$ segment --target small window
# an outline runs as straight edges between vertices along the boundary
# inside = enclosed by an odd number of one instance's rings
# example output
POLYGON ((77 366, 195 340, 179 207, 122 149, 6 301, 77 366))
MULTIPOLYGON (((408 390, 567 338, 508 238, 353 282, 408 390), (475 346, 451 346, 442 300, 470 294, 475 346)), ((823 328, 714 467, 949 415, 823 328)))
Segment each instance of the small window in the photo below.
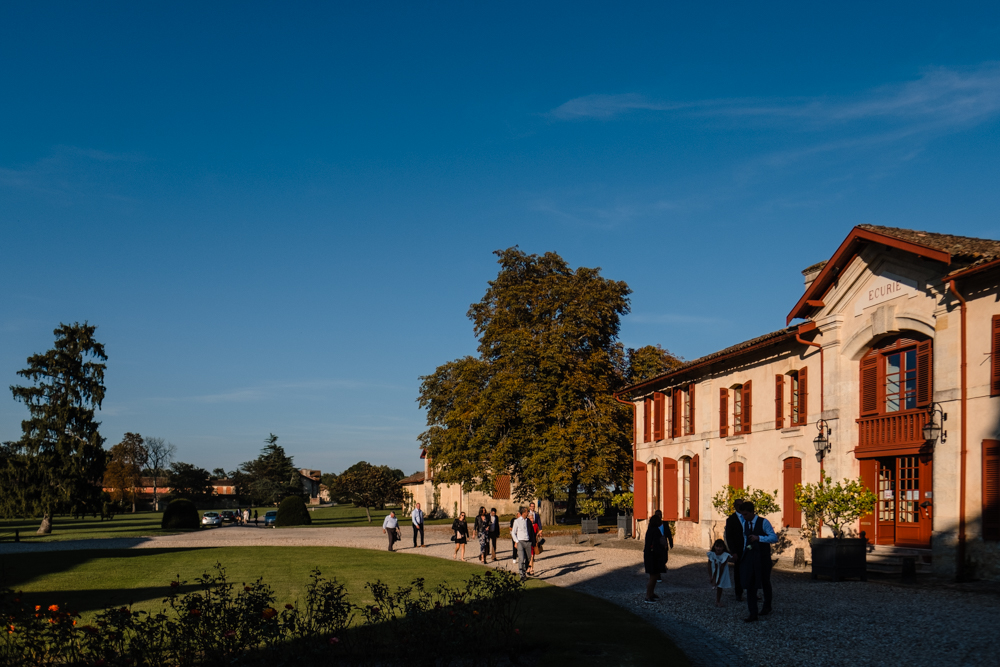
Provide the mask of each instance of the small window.
POLYGON ((687 519, 691 519, 691 460, 688 456, 681 460, 682 465, 683 485, 683 495, 682 518, 687 519))
POLYGON ((799 374, 797 370, 793 370, 788 373, 788 383, 790 394, 790 403, 791 421, 792 425, 798 425, 799 403, 799 374))
POLYGON ((732 395, 733 435, 746 434, 751 432, 752 418, 751 381, 744 382, 746 383, 733 385, 729 390, 732 395))

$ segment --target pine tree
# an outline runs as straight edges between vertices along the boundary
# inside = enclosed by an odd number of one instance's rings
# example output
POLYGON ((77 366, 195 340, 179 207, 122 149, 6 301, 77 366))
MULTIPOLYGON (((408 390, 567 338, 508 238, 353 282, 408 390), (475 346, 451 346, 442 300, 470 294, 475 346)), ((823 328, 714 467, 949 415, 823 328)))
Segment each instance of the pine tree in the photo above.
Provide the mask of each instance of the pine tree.
POLYGON ((0 509, 6 515, 43 515, 38 534, 51 533, 53 514, 73 510, 92 511, 99 505, 106 455, 95 414, 105 396, 104 375, 107 357, 103 345, 94 340, 95 326, 76 323, 72 325, 61 324, 54 332, 56 339, 54 349, 28 357, 26 369, 18 371, 18 375, 30 381, 32 386, 10 386, 14 399, 24 402, 31 416, 22 422, 22 436, 19 441, 4 443, 1 460, 4 493, 0 499, 0 509))

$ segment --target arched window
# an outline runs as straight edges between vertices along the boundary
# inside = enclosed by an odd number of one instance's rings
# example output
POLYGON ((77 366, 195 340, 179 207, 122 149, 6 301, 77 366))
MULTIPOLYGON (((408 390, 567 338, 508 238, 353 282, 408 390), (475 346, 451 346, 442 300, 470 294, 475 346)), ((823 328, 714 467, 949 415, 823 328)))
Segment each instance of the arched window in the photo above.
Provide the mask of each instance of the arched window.
POLYGON ((915 333, 890 338, 881 342, 870 350, 860 361, 860 392, 862 416, 897 413, 925 408, 932 400, 932 340, 915 333))

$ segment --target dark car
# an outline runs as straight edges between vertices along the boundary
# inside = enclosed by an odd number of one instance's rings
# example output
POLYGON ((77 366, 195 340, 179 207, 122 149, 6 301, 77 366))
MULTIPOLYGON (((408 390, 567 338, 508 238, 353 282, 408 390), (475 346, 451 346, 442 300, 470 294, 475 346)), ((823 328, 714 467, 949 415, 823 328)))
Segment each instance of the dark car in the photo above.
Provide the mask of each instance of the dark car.
POLYGON ((277 514, 277 510, 268 510, 264 516, 264 527, 275 527, 275 523, 277 514))
POLYGON ((234 511, 225 510, 221 512, 222 522, 232 523, 237 521, 236 515, 234 511))

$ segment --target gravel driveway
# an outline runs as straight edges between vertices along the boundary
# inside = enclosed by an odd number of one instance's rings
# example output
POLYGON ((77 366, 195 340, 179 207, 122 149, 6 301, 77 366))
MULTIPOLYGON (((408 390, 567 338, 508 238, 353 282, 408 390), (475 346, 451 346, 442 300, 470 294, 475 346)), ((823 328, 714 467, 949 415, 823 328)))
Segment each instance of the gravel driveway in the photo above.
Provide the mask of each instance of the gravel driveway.
MULTIPOLYGON (((755 624, 743 623, 747 607, 728 597, 725 608, 715 608, 703 555, 685 550, 671 551, 670 570, 657 590, 662 599, 655 605, 642 604, 645 579, 639 550, 561 544, 550 546, 536 564, 537 578, 607 599, 641 616, 671 637, 696 665, 860 666, 873 665, 935 666, 1000 665, 1000 643, 994 633, 1000 625, 1000 596, 930 587, 904 587, 877 583, 813 581, 804 573, 774 570, 774 614, 755 624)), ((99 548, 163 548, 229 546, 336 546, 385 550, 387 541, 378 527, 344 528, 290 528, 278 530, 229 526, 182 535, 38 543, 0 543, 0 553, 99 548)), ((427 527, 427 548, 412 549, 408 527, 397 547, 403 559, 409 553, 451 558, 453 547, 446 527, 427 527)), ((470 539, 466 559, 475 562, 478 545, 470 539)), ((501 567, 511 567, 509 553, 502 549, 501 567)))

